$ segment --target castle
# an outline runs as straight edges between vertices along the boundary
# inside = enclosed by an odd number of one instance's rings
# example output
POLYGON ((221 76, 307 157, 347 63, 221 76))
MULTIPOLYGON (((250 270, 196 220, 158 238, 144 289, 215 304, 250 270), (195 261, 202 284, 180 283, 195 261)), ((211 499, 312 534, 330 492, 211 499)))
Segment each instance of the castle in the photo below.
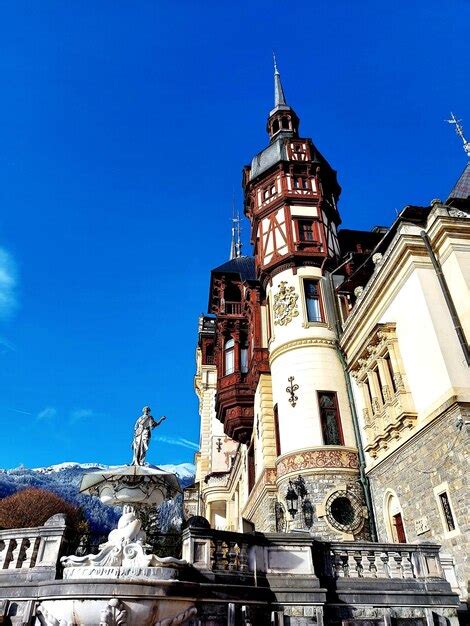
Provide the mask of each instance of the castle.
MULTIPOLYGON (((200 449, 196 456, 196 488, 186 497, 189 510, 207 518, 213 528, 228 531, 280 532, 302 530, 323 541, 379 541, 391 544, 433 542, 441 545, 441 560, 451 586, 464 603, 467 599, 469 574, 468 437, 470 418, 470 163, 465 168, 446 201, 433 200, 430 206, 406 206, 389 228, 376 227, 370 231, 340 229, 339 197, 341 192, 336 173, 311 139, 299 133, 299 118, 286 99, 278 69, 274 71, 274 104, 267 121, 269 143, 243 170, 244 212, 249 221, 254 256, 243 256, 235 223, 230 260, 211 270, 208 314, 199 319, 195 387, 199 400, 201 426, 200 449)), ((470 145, 457 121, 457 129, 470 156, 470 145)))

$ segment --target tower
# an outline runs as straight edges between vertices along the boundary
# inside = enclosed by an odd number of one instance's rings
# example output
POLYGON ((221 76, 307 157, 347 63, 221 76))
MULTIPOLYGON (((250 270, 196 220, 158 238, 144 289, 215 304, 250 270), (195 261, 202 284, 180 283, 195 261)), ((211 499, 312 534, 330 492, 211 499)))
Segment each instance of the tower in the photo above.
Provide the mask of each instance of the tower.
POLYGON ((241 256, 238 222, 234 221, 230 259, 212 270, 209 297, 211 336, 199 335, 197 387, 201 402, 202 446, 197 465, 203 514, 221 529, 242 530, 247 521, 259 531, 286 530, 291 527, 302 528, 325 538, 367 538, 367 515, 359 480, 358 456, 345 375, 336 334, 336 305, 331 293, 331 272, 339 263, 340 254, 337 231, 340 221, 337 204, 341 190, 335 172, 310 139, 299 135, 299 117, 287 101, 276 63, 274 70, 274 106, 267 119, 268 145, 243 170, 244 211, 250 222, 254 256, 241 256), (214 470, 216 453, 230 459, 223 472, 214 470), (211 389, 201 383, 209 372, 216 386, 211 389))
MULTIPOLYGON (((278 69, 275 63, 274 80, 274 107, 269 114, 267 124, 270 144, 252 159, 251 165, 244 168, 243 181, 246 214, 250 220, 255 262, 266 308, 266 336, 269 359, 273 418, 276 437, 275 464, 278 503, 283 503, 291 481, 298 499, 297 506, 306 508, 304 523, 317 534, 330 537, 347 536, 352 538, 364 532, 366 514, 358 481, 358 457, 344 370, 338 348, 335 330, 335 307, 331 292, 329 272, 339 264, 337 229, 341 221, 337 208, 340 191, 335 172, 311 140, 299 135, 299 117, 287 102, 278 69), (308 493, 302 498, 302 480, 308 493)), ((261 413, 261 401, 255 412, 261 413)))

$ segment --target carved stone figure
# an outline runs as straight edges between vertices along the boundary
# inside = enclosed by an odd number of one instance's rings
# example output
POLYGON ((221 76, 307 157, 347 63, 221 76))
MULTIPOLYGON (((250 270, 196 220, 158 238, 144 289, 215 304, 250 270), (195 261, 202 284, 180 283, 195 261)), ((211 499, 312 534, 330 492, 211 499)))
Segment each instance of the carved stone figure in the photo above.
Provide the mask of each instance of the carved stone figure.
POLYGON ((164 415, 157 423, 150 413, 151 409, 147 406, 143 408, 143 413, 137 420, 134 427, 134 436, 132 445, 133 455, 132 465, 141 466, 145 464, 145 459, 151 437, 151 430, 159 426, 166 418, 164 415))

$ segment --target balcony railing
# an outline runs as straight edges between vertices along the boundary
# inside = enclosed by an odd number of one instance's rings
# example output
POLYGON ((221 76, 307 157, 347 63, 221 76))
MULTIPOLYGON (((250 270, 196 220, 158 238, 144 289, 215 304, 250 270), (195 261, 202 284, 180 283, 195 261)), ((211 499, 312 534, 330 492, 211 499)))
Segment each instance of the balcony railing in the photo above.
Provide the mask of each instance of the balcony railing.
POLYGON ((242 313, 242 303, 240 302, 235 302, 225 301, 225 314, 228 315, 241 315, 242 313))

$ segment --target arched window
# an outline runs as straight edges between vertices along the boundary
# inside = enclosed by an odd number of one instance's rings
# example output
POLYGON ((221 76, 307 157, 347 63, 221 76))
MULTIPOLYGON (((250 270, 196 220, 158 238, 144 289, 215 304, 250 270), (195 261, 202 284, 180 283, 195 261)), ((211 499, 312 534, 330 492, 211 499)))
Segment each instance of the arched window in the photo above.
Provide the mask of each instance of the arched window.
POLYGON ((285 116, 283 116, 281 120, 281 124, 283 129, 289 129, 289 118, 285 116))
POLYGON ((390 540, 395 543, 407 543, 402 511, 399 500, 395 493, 388 491, 385 496, 384 509, 388 535, 390 540))
POLYGON ((233 338, 229 338, 225 343, 224 348, 224 374, 227 375, 232 374, 234 371, 235 360, 234 357, 235 343, 233 338))
POLYGON ((279 131, 279 120, 275 119, 277 120, 274 120, 272 126, 272 130, 273 134, 279 131))

